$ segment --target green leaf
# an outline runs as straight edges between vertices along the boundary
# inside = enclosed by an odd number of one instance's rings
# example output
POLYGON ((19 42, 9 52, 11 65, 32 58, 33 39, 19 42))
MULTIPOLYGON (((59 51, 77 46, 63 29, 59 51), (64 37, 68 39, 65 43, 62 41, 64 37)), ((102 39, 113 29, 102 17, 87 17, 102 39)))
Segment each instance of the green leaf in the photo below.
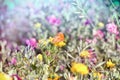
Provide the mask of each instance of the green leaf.
POLYGON ((120 44, 120 40, 118 40, 119 45, 120 44))
POLYGON ((94 67, 97 68, 103 65, 104 64, 106 63, 104 62, 103 62, 99 63, 99 64, 94 67))
POLYGON ((116 2, 113 2, 115 6, 119 6, 120 5, 119 1, 114 1, 116 2))
POLYGON ((32 64, 31 63, 31 68, 34 70, 37 68, 36 65, 32 64))

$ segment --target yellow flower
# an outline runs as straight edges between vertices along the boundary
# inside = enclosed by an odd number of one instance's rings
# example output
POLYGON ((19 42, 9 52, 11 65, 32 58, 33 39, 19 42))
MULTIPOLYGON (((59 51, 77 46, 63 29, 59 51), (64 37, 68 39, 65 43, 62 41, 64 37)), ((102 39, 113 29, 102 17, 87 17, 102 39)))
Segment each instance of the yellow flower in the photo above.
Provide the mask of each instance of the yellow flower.
POLYGON ((50 37, 48 40, 48 42, 51 42, 51 44, 54 38, 50 37))
POLYGON ((54 44, 56 45, 54 46, 62 47, 66 45, 66 43, 62 41, 54 44))
POLYGON ((36 24, 33 25, 37 28, 40 28, 41 27, 41 23, 37 22, 36 24))
POLYGON ((40 39, 38 42, 44 45, 47 45, 48 44, 48 40, 40 39))
POLYGON ((97 78, 97 80, 102 80, 102 74, 101 74, 98 72, 94 72, 93 75, 93 77, 97 78))
POLYGON ((85 50, 80 53, 80 57, 85 58, 86 58, 90 57, 90 53, 86 50, 85 50))
POLYGON ((0 80, 13 80, 11 79, 13 78, 8 75, 2 72, 0 72, 0 80))
POLYGON ((104 23, 100 22, 98 24, 99 27, 104 27, 104 23))
POLYGON ((43 60, 43 56, 40 54, 38 54, 37 57, 41 62, 43 60))
POLYGON ((49 80, 59 80, 60 79, 60 75, 59 77, 55 72, 54 74, 50 76, 51 77, 47 79, 49 80))
POLYGON ((116 65, 109 59, 106 63, 107 67, 108 68, 112 68, 116 65))
POLYGON ((71 71, 74 73, 78 73, 84 75, 85 75, 89 73, 89 69, 88 68, 85 64, 79 63, 74 62, 73 64, 72 62, 71 71))

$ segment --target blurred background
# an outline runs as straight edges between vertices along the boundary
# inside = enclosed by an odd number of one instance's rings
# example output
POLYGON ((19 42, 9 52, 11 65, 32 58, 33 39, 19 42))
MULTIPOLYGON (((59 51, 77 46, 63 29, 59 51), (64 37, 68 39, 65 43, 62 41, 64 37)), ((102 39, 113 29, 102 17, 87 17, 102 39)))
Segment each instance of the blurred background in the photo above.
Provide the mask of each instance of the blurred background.
POLYGON ((25 39, 33 36, 36 37, 37 35, 34 30, 35 23, 36 25, 37 27, 41 26, 45 28, 41 31, 44 33, 46 31, 50 32, 51 34, 55 34, 56 32, 61 31, 65 33, 72 32, 71 30, 74 30, 75 32, 75 29, 81 26, 87 26, 87 23, 91 22, 92 23, 98 23, 99 21, 102 22, 106 23, 107 21, 111 19, 110 16, 110 15, 114 14, 113 12, 115 11, 120 12, 120 4, 119 0, 0 0, 0 40, 6 40, 9 42, 15 42, 21 45, 24 40, 25 39), (79 6, 78 6, 74 3, 75 1, 77 2, 79 6), (36 23, 40 23, 38 24, 36 24, 36 23), (83 24, 85 23, 86 25, 83 24), (87 19, 86 17, 87 15, 87 19))

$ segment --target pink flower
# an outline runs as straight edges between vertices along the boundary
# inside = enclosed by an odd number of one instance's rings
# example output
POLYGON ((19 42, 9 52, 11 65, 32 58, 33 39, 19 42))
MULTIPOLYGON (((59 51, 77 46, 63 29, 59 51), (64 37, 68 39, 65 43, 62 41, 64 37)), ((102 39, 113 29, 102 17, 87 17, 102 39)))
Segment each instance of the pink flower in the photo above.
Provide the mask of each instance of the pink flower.
POLYGON ((89 50, 88 50, 90 54, 89 60, 92 64, 96 64, 97 62, 97 57, 93 50, 91 49, 89 50))
POLYGON ((86 37, 86 41, 88 44, 93 42, 92 41, 92 40, 87 38, 86 37))
POLYGON ((118 33, 119 35, 118 29, 117 31, 117 27, 114 23, 110 23, 106 25, 108 33, 109 32, 117 35, 118 33))
POLYGON ((48 16, 47 19, 50 24, 58 26, 61 24, 61 20, 53 15, 52 16, 48 16))
POLYGON ((98 30, 94 33, 94 37, 101 39, 104 37, 104 33, 100 30, 98 30))
POLYGON ((12 58, 10 65, 11 64, 16 65, 17 61, 17 59, 16 58, 12 58))
POLYGON ((32 39, 27 39, 26 42, 27 45, 33 48, 35 48, 37 46, 37 42, 35 38, 30 38, 32 39))
POLYGON ((64 70, 64 66, 62 64, 60 67, 61 72, 62 71, 64 70))
POLYGON ((95 43, 97 43, 97 39, 95 38, 93 38, 92 42, 95 43))
POLYGON ((116 36, 116 40, 120 40, 120 36, 116 36))
POLYGON ((88 44, 92 43, 96 43, 97 41, 97 39, 96 38, 90 39, 86 38, 86 40, 85 40, 88 44))
POLYGON ((17 74, 13 74, 15 75, 12 75, 12 79, 13 78, 16 80, 22 80, 17 74))

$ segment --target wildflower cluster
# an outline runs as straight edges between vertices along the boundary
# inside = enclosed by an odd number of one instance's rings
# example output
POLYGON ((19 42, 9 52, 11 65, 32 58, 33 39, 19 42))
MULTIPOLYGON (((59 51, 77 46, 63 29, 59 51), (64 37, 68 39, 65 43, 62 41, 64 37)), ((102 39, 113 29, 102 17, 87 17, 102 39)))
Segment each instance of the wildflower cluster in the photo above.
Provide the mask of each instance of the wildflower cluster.
POLYGON ((14 7, 13 3, 18 4, 19 0, 12 0, 12 3, 6 0, 2 0, 0 3, 0 80, 120 80, 120 26, 119 13, 116 11, 119 7, 119 3, 115 0, 116 6, 112 3, 113 9, 112 7, 108 8, 109 4, 114 0, 107 1, 101 0, 63 0, 48 0, 51 1, 56 1, 55 5, 52 4, 52 2, 48 5, 43 2, 47 0, 40 1, 42 0, 24 0, 24 2, 28 1, 25 7, 24 3, 21 7, 17 7, 11 12, 7 6, 3 14, 5 6, 9 3, 13 7, 14 7), (35 6, 33 1, 36 1, 35 6), (40 7, 36 7, 37 4, 40 7))

